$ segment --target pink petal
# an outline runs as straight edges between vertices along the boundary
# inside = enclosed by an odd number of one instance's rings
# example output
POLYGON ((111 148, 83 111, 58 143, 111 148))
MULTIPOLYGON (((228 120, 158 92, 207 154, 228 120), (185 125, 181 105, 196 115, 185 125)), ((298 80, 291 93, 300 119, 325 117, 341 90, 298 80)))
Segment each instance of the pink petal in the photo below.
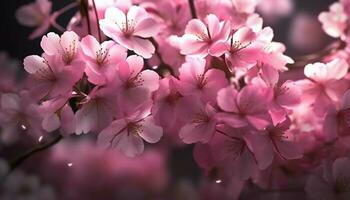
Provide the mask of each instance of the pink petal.
POLYGON ((61 35, 60 44, 62 48, 62 49, 66 51, 68 48, 70 51, 73 50, 76 52, 69 52, 72 53, 76 53, 77 49, 79 45, 79 37, 75 32, 71 31, 66 31, 61 35))
POLYGON ((272 145, 269 137, 265 135, 261 135, 260 133, 255 133, 257 134, 248 134, 245 136, 249 141, 251 145, 260 170, 264 170, 272 164, 274 156, 273 146, 272 145))
POLYGON ((301 149, 297 146, 295 142, 291 141, 277 141, 276 143, 276 147, 277 147, 279 152, 283 158, 291 160, 294 159, 299 159, 303 157, 303 155, 301 149))
POLYGON ((219 20, 216 15, 212 14, 209 14, 206 18, 206 19, 208 26, 208 30, 210 34, 211 37, 214 38, 218 35, 219 35, 220 29, 220 24, 219 20))
POLYGON ((159 87, 159 75, 155 72, 151 70, 145 70, 140 73, 140 76, 143 81, 143 83, 142 87, 144 87, 148 89, 152 92, 157 90, 159 87))
POLYGON ((218 113, 216 116, 217 120, 225 123, 230 126, 234 128, 238 128, 247 126, 248 124, 248 123, 245 118, 240 117, 239 115, 224 113, 218 113))
POLYGON ((69 105, 65 105, 61 110, 60 115, 61 122, 61 126, 60 131, 62 135, 67 136, 73 133, 75 133, 76 127, 76 119, 74 113, 72 109, 69 105))
POLYGON ((133 6, 129 8, 127 15, 128 20, 131 19, 129 20, 134 20, 134 22, 138 23, 140 22, 147 17, 148 17, 148 15, 145 9, 139 6, 133 6))
POLYGON ((141 71, 144 66, 144 62, 142 58, 142 57, 134 55, 130 56, 126 59, 126 60, 129 66, 131 74, 129 75, 132 77, 134 77, 141 72, 141 71))
POLYGON ((207 35, 207 28, 206 26, 201 20, 197 19, 193 19, 189 21, 186 27, 185 32, 186 34, 190 34, 196 36, 196 35, 200 35, 204 34, 207 35))
POLYGON ((61 124, 60 121, 60 120, 56 113, 52 114, 48 116, 47 116, 43 119, 42 124, 43 129, 47 131, 47 132, 51 132, 59 128, 61 124))
POLYGON ((22 6, 16 10, 15 16, 19 23, 26 26, 32 26, 30 27, 37 26, 41 23, 41 21, 37 19, 39 18, 37 17, 38 13, 37 6, 33 4, 30 4, 22 6))
POLYGON ((328 63, 327 62, 328 71, 329 75, 328 73, 329 78, 335 79, 338 80, 342 79, 347 73, 348 71, 349 66, 346 60, 342 59, 334 59, 334 60, 328 63))
POLYGON ((220 42, 215 43, 212 45, 211 46, 209 50, 209 54, 215 57, 219 57, 228 51, 229 47, 229 44, 227 42, 223 41, 218 41, 220 42))
POLYGON ((20 101, 21 103, 20 98, 17 94, 7 93, 3 93, 5 94, 1 94, 1 101, 0 108, 8 110, 16 111, 20 111, 21 108, 20 101))
POLYGON ((217 97, 217 101, 220 108, 227 112, 233 112, 237 113, 238 111, 236 100, 238 94, 237 90, 230 86, 229 87, 219 90, 217 97))
POLYGON ((143 123, 143 131, 140 133, 139 134, 143 139, 149 143, 155 143, 159 141, 163 134, 163 129, 160 127, 155 125, 153 117, 149 116, 151 117, 147 117, 143 123))
POLYGON ((58 54, 61 48, 60 43, 60 36, 52 32, 51 32, 46 35, 43 36, 40 44, 42 48, 45 52, 45 53, 49 55, 53 55, 58 54))
POLYGON ((151 58, 155 51, 155 48, 152 43, 148 40, 136 37, 131 37, 129 38, 131 45, 132 43, 132 50, 137 54, 141 56, 146 59, 147 59, 151 58))
POLYGON ((180 130, 179 135, 183 142, 187 144, 195 143, 197 142, 201 142, 205 143, 209 142, 215 132, 215 128, 216 122, 214 121, 210 121, 209 123, 205 123, 199 124, 191 123, 187 124, 183 127, 180 130))
POLYGON ((82 39, 80 44, 85 55, 93 59, 96 59, 96 55, 99 50, 101 49, 101 45, 99 43, 96 39, 96 38, 90 35, 88 35, 82 39))
POLYGON ((47 69, 47 65, 45 61, 46 60, 41 57, 36 55, 30 55, 32 56, 27 56, 24 60, 23 65, 24 63, 24 68, 27 72, 31 74, 35 74, 38 70, 43 69, 47 69))
POLYGON ((157 35, 160 30, 161 26, 155 20, 151 18, 147 18, 140 21, 136 26, 133 35, 139 36, 145 38, 153 37, 157 35))
POLYGON ((118 142, 115 147, 118 149, 127 156, 130 157, 134 157, 140 154, 144 151, 144 144, 142 138, 136 135, 131 134, 129 135, 126 133, 124 133, 120 135, 118 139, 118 142))
MULTIPOLYGON (((106 9, 105 14, 105 19, 100 20, 102 30, 106 30, 105 29, 104 25, 110 24, 111 25, 113 24, 114 29, 119 32, 121 31, 119 27, 122 27, 123 23, 127 22, 126 21, 126 16, 124 12, 117 8, 113 7, 110 7, 106 9)), ((109 34, 105 34, 108 36, 109 36, 109 34)), ((113 33, 114 31, 113 32, 109 32, 109 33, 113 33)))
POLYGON ((117 135, 127 134, 126 131, 127 131, 125 128, 127 124, 126 124, 125 120, 118 120, 114 121, 106 128, 99 133, 97 140, 97 144, 102 147, 106 149, 112 147, 118 142, 117 138, 113 139, 117 135))

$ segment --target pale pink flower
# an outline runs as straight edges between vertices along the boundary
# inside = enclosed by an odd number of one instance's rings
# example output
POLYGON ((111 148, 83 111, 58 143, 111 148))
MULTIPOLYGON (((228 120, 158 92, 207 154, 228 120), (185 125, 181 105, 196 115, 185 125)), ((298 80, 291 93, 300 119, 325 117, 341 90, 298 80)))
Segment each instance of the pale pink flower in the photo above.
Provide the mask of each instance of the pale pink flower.
POLYGON ((44 132, 41 127, 41 123, 42 119, 39 112, 39 107, 30 96, 30 95, 27 91, 23 91, 18 94, 12 93, 7 93, 1 94, 0 115, 0 119, 2 131, 1 134, 1 139, 6 142, 12 142, 18 138, 21 134, 26 133, 35 138, 37 138, 42 135, 44 132))
POLYGON ((336 159, 332 164, 326 161, 320 166, 319 171, 314 174, 310 176, 306 183, 305 190, 308 196, 312 200, 326 199, 333 200, 346 200, 350 198, 350 172, 349 165, 350 167, 350 162, 349 158, 343 157, 345 158, 340 158, 336 159))
POLYGON ((127 58, 127 59, 119 63, 117 67, 118 70, 115 79, 115 85, 119 91, 118 93, 120 102, 124 102, 126 104, 129 102, 137 101, 139 102, 150 98, 151 93, 157 90, 159 86, 159 75, 155 72, 151 70, 142 70, 144 65, 143 59, 139 56, 134 55, 127 58))
POLYGON ((239 92, 234 88, 231 85, 226 88, 222 89, 218 92, 217 101, 219 106, 224 112, 217 114, 218 119, 235 128, 244 127, 250 125, 258 129, 262 129, 271 123, 270 115, 268 114, 267 105, 267 96, 263 90, 259 87, 253 86, 246 86, 239 92))
POLYGON ((52 17, 50 15, 52 7, 52 2, 48 0, 36 0, 35 2, 27 4, 23 6, 22 6, 17 10, 15 15, 19 23, 25 26, 32 27, 36 27, 36 29, 29 37, 29 39, 34 39, 43 35, 49 28, 51 24, 52 17))
POLYGON ((31 93, 36 97, 40 98, 47 97, 55 97, 59 95, 65 94, 73 89, 74 84, 82 77, 82 72, 81 67, 74 67, 61 65, 61 61, 57 61, 58 57, 53 56, 49 56, 41 57, 36 55, 27 56, 24 60, 24 68, 30 75, 30 79, 32 86, 30 89, 31 93))
POLYGON ((186 25, 191 18, 187 2, 186 3, 182 2, 168 1, 162 1, 156 2, 152 1, 150 2, 144 2, 142 5, 147 11, 162 22, 163 26, 162 31, 161 29, 160 35, 164 36, 165 37, 170 35, 174 35, 178 36, 183 35, 186 25))
POLYGON ((82 103, 82 107, 75 113, 76 123, 76 128, 75 133, 77 134, 93 132, 98 132, 106 127, 112 122, 113 118, 116 114, 117 104, 117 99, 116 95, 117 95, 115 88, 111 87, 105 87, 103 88, 95 87, 89 94, 82 103))
POLYGON ((257 9, 259 13, 261 13, 264 19, 265 20, 271 23, 275 23, 281 19, 281 18, 289 16, 293 11, 294 7, 294 0, 258 0, 258 2, 257 9))
POLYGON ((198 19, 193 19, 190 21, 188 23, 185 30, 185 34, 182 37, 181 49, 181 53, 185 55, 197 55, 203 57, 207 56, 210 51, 209 51, 212 47, 214 45, 218 42, 227 40, 229 36, 230 32, 230 25, 229 21, 219 21, 216 15, 211 14, 205 18, 204 22, 198 19))
POLYGON ((48 132, 52 132, 58 129, 59 129, 59 131, 62 135, 67 136, 70 134, 75 133, 76 123, 75 115, 74 114, 72 109, 69 105, 68 101, 71 96, 69 95, 61 95, 63 96, 58 96, 51 99, 42 103, 41 108, 41 112, 43 117, 42 126, 44 130, 48 132))
POLYGON ((342 59, 336 59, 326 64, 322 63, 318 63, 310 64, 306 65, 304 69, 304 74, 310 80, 302 80, 298 82, 302 86, 303 92, 303 99, 313 104, 314 111, 321 115, 323 115, 328 106, 333 102, 338 102, 348 87, 347 81, 343 80, 348 71, 348 65, 346 61, 342 59))
POLYGON ((156 124, 160 125, 163 129, 168 131, 165 133, 173 133, 173 135, 176 135, 183 123, 182 122, 181 109, 183 97, 180 93, 177 88, 177 79, 171 76, 169 76, 160 80, 159 85, 159 89, 154 92, 154 104, 151 111, 156 124))
POLYGON ((115 73, 116 69, 116 65, 120 62, 126 59, 127 55, 126 49, 116 44, 112 41, 106 41, 101 44, 92 36, 88 35, 82 39, 80 44, 82 50, 85 55, 86 59, 85 58, 86 64, 85 73, 87 74, 89 82, 98 85, 103 85, 110 81, 111 81, 111 76, 115 73))
POLYGON ((159 141, 163 134, 163 129, 155 124, 153 118, 150 114, 150 105, 143 110, 135 109, 135 112, 123 118, 114 121, 105 129, 100 132, 98 136, 98 144, 106 148, 115 148, 119 150, 127 156, 132 157, 141 154, 144 150, 144 144, 143 140, 149 143, 155 143, 159 141))
POLYGON ((228 82, 223 71, 216 69, 206 69, 206 61, 203 59, 199 59, 193 58, 184 63, 179 70, 180 75, 179 76, 180 82, 179 80, 178 88, 180 93, 185 96, 192 95, 200 97, 204 102, 210 101, 210 102, 215 104, 216 100, 217 92, 228 85, 228 82))
POLYGON ((106 9, 105 18, 100 20, 100 24, 101 28, 105 35, 106 35, 114 40, 119 44, 141 56, 145 58, 150 58, 155 51, 155 48, 152 43, 148 40, 143 38, 150 38, 155 36, 158 34, 160 27, 158 23, 152 18, 149 15, 142 7, 132 6, 126 13, 119 9, 114 7, 106 9))
POLYGON ((345 33, 347 26, 348 17, 345 12, 342 4, 338 2, 334 3, 330 6, 330 11, 328 12, 322 12, 318 17, 323 26, 323 30, 329 35, 332 37, 336 38, 343 37, 345 33))
POLYGON ((84 64, 81 60, 81 54, 79 37, 75 32, 71 31, 66 31, 60 36, 52 32, 51 32, 44 36, 43 37, 40 44, 46 55, 52 56, 56 56, 60 57, 60 62, 62 62, 62 65, 70 65, 73 67, 78 68, 84 66, 84 64))
POLYGON ((203 104, 200 100, 195 97, 189 96, 186 102, 188 106, 182 106, 183 110, 182 115, 181 115, 186 123, 179 131, 179 136, 183 142, 187 144, 199 142, 205 143, 209 142, 215 133, 216 127, 217 122, 215 117, 216 111, 209 103, 203 104))
POLYGON ((248 13, 249 14, 254 12, 256 7, 258 4, 258 0, 233 0, 232 3, 238 12, 244 13, 248 13))
POLYGON ((283 121, 292 109, 296 106, 301 102, 302 95, 302 91, 301 89, 295 82, 291 81, 287 81, 282 84, 278 84, 273 87, 269 88, 272 94, 272 98, 270 102, 269 111, 274 123, 283 121))

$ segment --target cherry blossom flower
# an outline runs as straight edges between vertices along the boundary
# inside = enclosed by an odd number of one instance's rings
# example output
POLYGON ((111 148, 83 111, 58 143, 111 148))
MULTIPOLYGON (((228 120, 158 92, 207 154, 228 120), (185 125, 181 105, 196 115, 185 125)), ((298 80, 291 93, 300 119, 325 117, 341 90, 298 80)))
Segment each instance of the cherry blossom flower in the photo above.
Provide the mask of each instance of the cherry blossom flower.
POLYGON ((112 122, 113 118, 116 114, 116 110, 117 100, 116 94, 112 92, 116 89, 112 87, 100 88, 96 87, 87 95, 82 103, 82 107, 75 113, 76 123, 76 128, 75 133, 77 134, 93 132, 98 132, 108 126, 110 122, 112 122))
POLYGON ((255 149, 255 153, 258 157, 261 153, 260 157, 264 159, 266 163, 272 163, 275 154, 281 158, 286 160, 297 159, 302 158, 302 153, 297 144, 290 135, 285 132, 290 128, 291 122, 289 118, 288 118, 275 126, 271 125, 266 128, 263 132, 254 134, 249 138, 252 144, 255 149))
POLYGON ((209 103, 204 104, 199 100, 194 97, 190 96, 186 103, 190 104, 191 101, 192 106, 183 106, 183 108, 186 108, 182 115, 185 119, 186 123, 179 131, 179 135, 185 144, 200 142, 206 143, 210 141, 214 134, 217 122, 215 117, 216 111, 209 103))
POLYGON ((258 129, 262 129, 270 124, 270 117, 267 111, 267 107, 266 96, 263 92, 259 91, 259 87, 251 86, 246 86, 239 92, 231 86, 229 86, 220 90, 218 94, 217 101, 220 108, 226 112, 218 113, 217 118, 222 121, 235 128, 244 127, 250 125, 258 129))
POLYGON ((116 44, 112 41, 106 41, 101 44, 99 44, 97 40, 92 36, 88 35, 82 39, 81 44, 81 48, 86 57, 87 65, 86 63, 85 73, 87 74, 89 82, 97 85, 101 85, 106 84, 108 80, 111 81, 111 76, 115 73, 116 69, 116 65, 120 62, 126 59, 127 55, 126 50, 122 47, 116 44))
POLYGON ((193 19, 190 21, 188 23, 185 30, 185 34, 182 36, 181 53, 185 55, 195 55, 203 57, 207 56, 210 51, 211 47, 218 42, 227 40, 230 33, 230 23, 227 21, 220 21, 215 15, 211 14, 205 18, 205 23, 198 19, 193 19))
POLYGON ((181 106, 183 105, 182 100, 183 102, 183 97, 178 90, 177 85, 177 79, 171 76, 164 78, 160 80, 159 84, 159 88, 154 94, 154 104, 151 111, 154 119, 157 125, 159 125, 170 134, 173 133, 173 135, 177 134, 179 127, 183 124, 182 120, 181 111, 181 106))
POLYGON ((127 156, 132 157, 141 154, 144 150, 144 144, 143 140, 149 143, 155 143, 159 141, 163 134, 163 129, 155 124, 152 116, 150 116, 150 108, 149 106, 142 110, 141 111, 137 110, 136 112, 122 118, 114 121, 105 129, 100 132, 98 138, 98 144, 106 148, 115 148, 119 150, 127 156))
POLYGON ((204 59, 190 59, 182 65, 178 72, 180 72, 179 79, 180 79, 178 87, 180 93, 185 96, 190 95, 194 95, 202 98, 205 102, 209 101, 215 104, 216 100, 217 92, 228 85, 224 72, 220 70, 216 69, 210 69, 206 70, 206 63, 204 59))
POLYGON ((69 135, 70 134, 75 133, 76 124, 76 120, 72 109, 68 104, 68 103, 70 96, 68 95, 61 95, 63 96, 58 96, 42 103, 41 108, 43 117, 42 126, 44 130, 48 132, 52 132, 58 129, 60 129, 60 133, 65 136, 69 135))
POLYGON ((39 113, 39 108, 38 106, 27 91, 23 91, 19 94, 11 93, 7 93, 1 94, 1 100, 0 119, 2 130, 1 139, 6 142, 10 143, 17 139, 20 135, 19 134, 27 133, 29 135, 34 138, 43 135, 44 131, 42 130, 41 125, 42 118, 39 113))
POLYGON ((293 108, 294 107, 298 105, 301 101, 302 95, 302 91, 301 89, 295 82, 291 81, 287 81, 282 84, 278 84, 270 88, 271 93, 272 97, 271 102, 270 100, 269 112, 274 123, 283 121, 293 108))
POLYGON ((305 66, 304 71, 305 76, 310 80, 303 80, 298 82, 301 86, 304 92, 303 96, 304 100, 312 103, 315 111, 317 111, 318 114, 323 115, 328 106, 333 102, 338 102, 342 95, 348 87, 347 81, 341 79, 346 75, 348 69, 348 65, 345 60, 341 59, 335 59, 327 64, 319 63, 309 64, 305 66))
POLYGON ((156 36, 159 31, 160 26, 155 20, 151 18, 147 12, 141 7, 136 6, 132 6, 126 13, 121 10, 117 8, 107 8, 104 19, 100 20, 100 24, 101 28, 105 35, 106 35, 114 40, 119 44, 141 56, 145 58, 150 58, 155 51, 155 48, 152 43, 148 40, 142 38, 148 38, 156 36))
POLYGON ((211 55, 216 56, 220 56, 224 54, 227 62, 228 62, 229 66, 243 68, 247 68, 251 65, 255 65, 257 58, 263 47, 253 42, 257 39, 257 35, 250 27, 243 27, 231 34, 230 38, 226 41, 219 42, 213 45, 213 46, 210 50, 211 55))
POLYGON ((318 16, 319 20, 323 25, 323 29, 326 33, 332 37, 337 38, 342 37, 345 33, 347 26, 347 22, 348 18, 341 3, 337 2, 330 6, 330 11, 328 12, 323 12, 318 16))
POLYGON ((254 147, 249 138, 251 133, 246 129, 233 129, 229 127, 225 126, 219 128, 219 133, 215 134, 210 144, 213 153, 217 158, 223 167, 224 169, 224 174, 228 177, 235 177, 241 180, 245 180, 251 177, 258 169, 262 170, 267 168, 270 164, 270 162, 267 162, 265 158, 268 154, 267 155, 268 151, 260 152, 255 152, 256 145, 254 147))
POLYGON ((119 63, 117 67, 118 70, 115 79, 115 87, 119 90, 118 95, 119 93, 118 99, 126 104, 131 101, 144 101, 142 100, 150 98, 151 93, 157 90, 159 86, 159 75, 155 72, 151 70, 142 70, 144 65, 143 59, 139 56, 134 55, 127 58, 127 59, 119 63))
POLYGON ((36 55, 27 56, 24 60, 24 68, 30 75, 30 81, 32 85, 30 89, 31 93, 35 96, 39 98, 50 97, 54 97, 65 94, 73 89, 73 85, 80 79, 82 75, 81 70, 81 66, 73 67, 60 65, 60 61, 57 61, 57 57, 53 56, 49 56, 41 57, 36 55))
POLYGON ((52 2, 48 0, 36 0, 35 2, 24 5, 17 10, 15 15, 19 23, 25 26, 32 27, 36 27, 36 29, 29 37, 29 39, 34 39, 43 35, 49 28, 51 24, 52 17, 50 15, 52 7, 52 2))
POLYGON ((43 37, 40 44, 46 55, 53 56, 60 56, 60 60, 62 63, 62 65, 70 65, 73 67, 77 68, 83 66, 84 63, 81 60, 79 41, 80 40, 78 35, 74 32, 70 31, 66 31, 60 36, 52 32, 48 33, 47 35, 43 37))

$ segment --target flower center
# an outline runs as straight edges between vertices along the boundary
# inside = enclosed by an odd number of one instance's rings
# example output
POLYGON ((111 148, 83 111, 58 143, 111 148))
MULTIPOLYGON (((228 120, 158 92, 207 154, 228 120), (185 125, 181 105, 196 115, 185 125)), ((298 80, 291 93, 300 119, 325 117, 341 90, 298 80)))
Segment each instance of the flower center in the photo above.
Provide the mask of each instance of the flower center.
POLYGON ((128 135, 136 135, 136 136, 142 133, 143 131, 143 127, 141 123, 139 123, 131 122, 127 124, 127 131, 128 135))
POLYGON ((66 64, 70 64, 73 60, 75 57, 77 50, 77 43, 76 39, 73 39, 73 40, 68 47, 63 48, 62 58, 63 60, 66 64))
POLYGON ((238 158, 243 153, 246 146, 245 142, 242 139, 238 138, 233 138, 229 137, 233 140, 228 141, 227 148, 227 152, 234 160, 238 158))
POLYGON ((126 86, 127 88, 131 88, 138 87, 143 85, 144 81, 141 77, 141 73, 140 73, 134 77, 129 78, 127 82, 126 81, 126 86))
POLYGON ((55 74, 54 73, 47 60, 43 59, 43 61, 41 61, 45 64, 44 66, 46 67, 40 68, 38 69, 35 74, 35 77, 39 79, 48 81, 53 82, 56 80, 55 74))
POLYGON ((108 62, 109 53, 108 55, 108 49, 105 49, 101 48, 97 51, 96 52, 96 61, 99 66, 103 65, 104 63, 108 62))
POLYGON ((196 113, 196 114, 193 120, 192 121, 193 124, 201 125, 202 124, 208 123, 210 121, 210 117, 202 110, 200 112, 196 113))
POLYGON ((203 89, 204 87, 207 83, 208 82, 207 79, 204 74, 200 74, 202 75, 197 75, 197 88, 199 89, 203 89))

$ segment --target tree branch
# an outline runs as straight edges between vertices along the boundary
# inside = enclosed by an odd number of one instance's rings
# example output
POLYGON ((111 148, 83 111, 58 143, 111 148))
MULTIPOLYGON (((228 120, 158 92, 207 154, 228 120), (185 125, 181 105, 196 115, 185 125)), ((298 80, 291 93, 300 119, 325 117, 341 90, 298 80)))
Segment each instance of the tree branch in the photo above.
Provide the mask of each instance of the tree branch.
POLYGON ((41 144, 38 145, 28 150, 21 155, 15 158, 9 162, 10 167, 10 171, 14 170, 16 168, 20 165, 27 159, 31 157, 33 155, 46 149, 47 149, 56 144, 63 138, 61 135, 58 135, 48 142, 41 144))

